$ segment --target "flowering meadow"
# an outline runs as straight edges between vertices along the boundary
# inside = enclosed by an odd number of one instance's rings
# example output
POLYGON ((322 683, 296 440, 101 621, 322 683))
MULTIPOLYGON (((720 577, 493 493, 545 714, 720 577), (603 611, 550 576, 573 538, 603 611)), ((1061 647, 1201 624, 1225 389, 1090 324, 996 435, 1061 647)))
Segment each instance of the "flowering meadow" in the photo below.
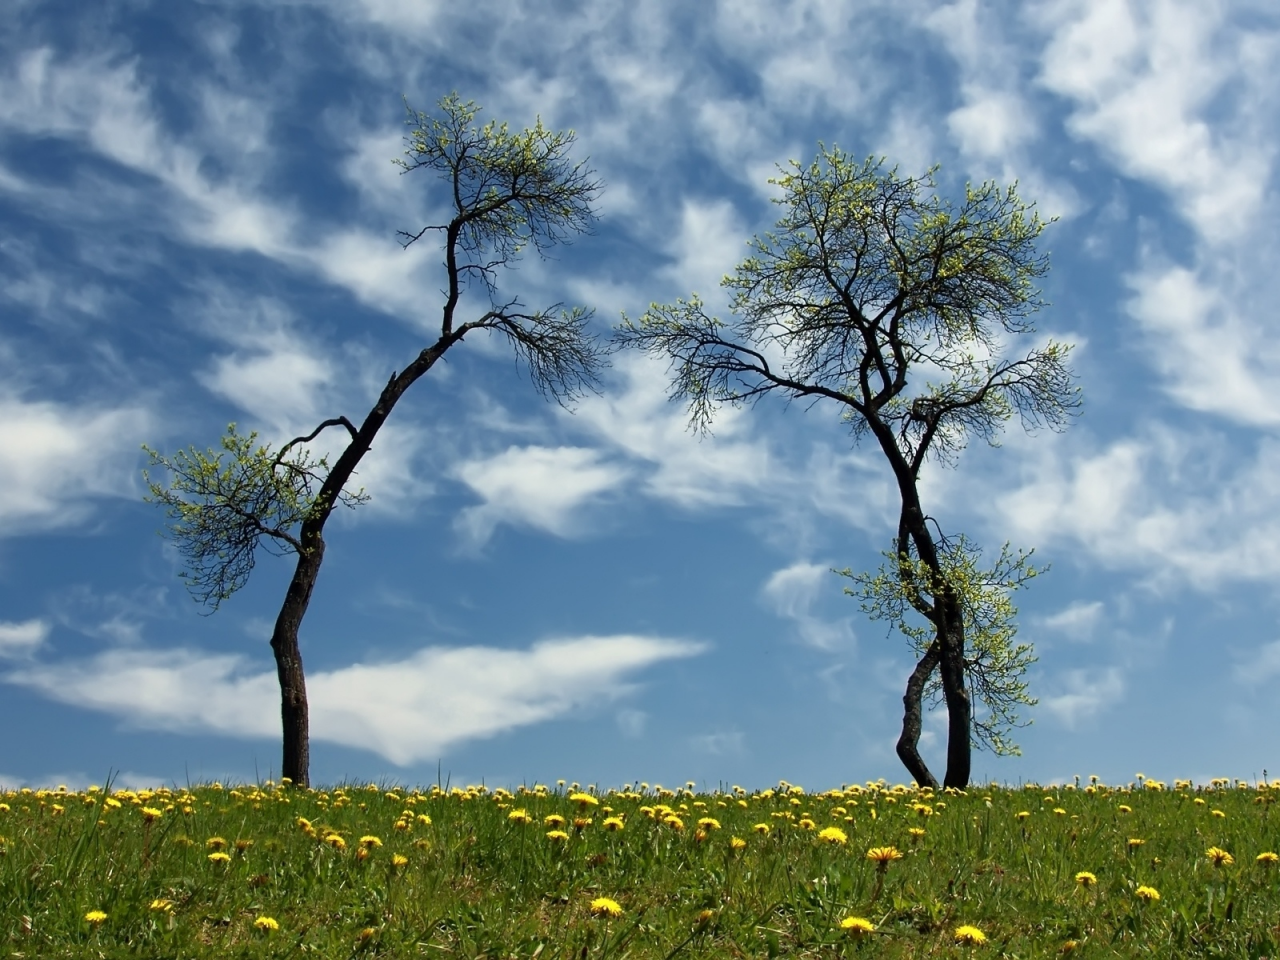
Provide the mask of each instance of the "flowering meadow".
POLYGON ((1280 833, 1270 813, 1280 782, 1163 783, 1139 777, 1132 785, 1106 786, 1093 779, 1059 786, 983 787, 937 793, 882 781, 812 793, 789 783, 751 792, 738 787, 710 793, 638 783, 614 791, 564 783, 507 789, 370 785, 307 789, 271 782, 229 789, 217 783, 180 789, 23 790, 0 793, 0 909, 4 954, 13 957, 419 957, 514 958, 839 957, 1276 957, 1280 955, 1280 833))

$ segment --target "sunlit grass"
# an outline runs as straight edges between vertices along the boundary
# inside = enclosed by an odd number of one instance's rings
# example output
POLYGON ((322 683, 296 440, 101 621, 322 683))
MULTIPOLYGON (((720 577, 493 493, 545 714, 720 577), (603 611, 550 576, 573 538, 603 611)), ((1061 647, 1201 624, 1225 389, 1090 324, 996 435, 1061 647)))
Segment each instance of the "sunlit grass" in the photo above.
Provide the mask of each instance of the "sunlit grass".
POLYGON ((1216 781, 1205 788, 1140 781, 1120 787, 1083 783, 938 794, 878 782, 812 794, 784 782, 771 790, 703 794, 639 784, 614 791, 563 784, 506 790, 342 786, 317 791, 276 784, 151 790, 25 791, 0 794, 0 912, 6 954, 25 957, 426 956, 549 958, 1049 956, 1276 957, 1280 952, 1280 838, 1269 814, 1280 787, 1216 781))

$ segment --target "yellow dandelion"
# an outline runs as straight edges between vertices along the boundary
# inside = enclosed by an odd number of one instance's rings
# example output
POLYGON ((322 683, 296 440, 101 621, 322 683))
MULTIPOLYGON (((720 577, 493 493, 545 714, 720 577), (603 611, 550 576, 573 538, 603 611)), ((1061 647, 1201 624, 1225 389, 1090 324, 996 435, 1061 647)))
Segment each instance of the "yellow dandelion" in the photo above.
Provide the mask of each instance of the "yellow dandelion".
POLYGON ((1211 816, 1219 818, 1224 818, 1227 816, 1222 810, 1216 809, 1211 810, 1211 816))
POLYGON ((392 855, 391 862, 393 867, 400 868, 408 864, 408 858, 402 854, 397 853, 392 855))
POLYGON ((620 917, 623 913, 622 907, 615 901, 606 897, 599 897, 592 901, 590 905, 590 910, 592 915, 611 919, 620 917))
POLYGON ((253 846, 254 842, 252 839, 237 839, 235 842, 235 847, 238 852, 243 853, 253 846))
POLYGON ((613 832, 622 831, 625 826, 624 821, 619 817, 615 816, 611 816, 602 821, 602 826, 606 831, 613 832))
POLYGON ((149 909, 157 912, 172 913, 176 905, 174 900, 163 898, 157 898, 152 900, 149 905, 149 909))
POLYGON ((370 835, 366 835, 361 837, 359 842, 361 846, 367 849, 372 849, 383 845, 382 841, 376 836, 370 835))
POLYGON ((1145 840, 1137 838, 1130 838, 1127 842, 1128 849, 1134 850, 1147 842, 1145 840))
POLYGON ((525 808, 519 808, 511 811, 507 817, 508 820, 519 825, 524 825, 532 822, 533 818, 525 808))
POLYGON ((1210 848, 1206 851, 1206 855, 1210 860, 1215 868, 1232 865, 1235 862, 1233 856, 1225 850, 1215 846, 1210 848))
POLYGON ((564 827, 567 823, 566 818, 558 814, 552 814, 547 816, 543 820, 544 826, 554 829, 559 829, 564 827))
POLYGON ((868 859, 876 862, 879 869, 886 869, 889 863, 895 860, 902 859, 903 855, 893 846, 886 846, 884 847, 876 847, 869 849, 866 855, 868 859))
POLYGON ((230 855, 222 851, 216 851, 209 854, 207 858, 211 863, 218 864, 225 864, 230 862, 230 855))
POLYGON ((87 912, 84 916, 84 921, 95 927, 103 923, 107 919, 107 915, 104 911, 95 909, 87 912))
POLYGON ((370 849, 361 845, 356 851, 356 859, 362 862, 368 859, 370 855, 370 849))
POLYGON ((1024 821, 1030 817, 1031 813, 1028 811, 1020 811, 1014 817, 1020 822, 1024 821))
POLYGON ((554 842, 564 842, 569 839, 569 835, 565 831, 557 829, 548 831, 545 835, 548 839, 554 842))
POLYGON ((743 839, 735 836, 730 839, 729 844, 731 851, 738 852, 746 848, 748 843, 743 839))
POLYGON ((769 825, 765 823, 758 823, 753 826, 753 831, 764 835, 768 835, 771 829, 769 825))
POLYGON ((1258 854, 1255 858, 1255 862, 1260 865, 1266 867, 1274 867, 1280 860, 1280 854, 1269 851, 1258 854))
POLYGON ((840 921, 840 926, 841 930, 848 934, 857 938, 873 933, 877 927, 869 920, 865 918, 857 916, 848 916, 840 921))
POLYGON ((1122 804, 1117 807, 1119 813, 1128 814, 1132 812, 1132 809, 1129 805, 1122 804))
POLYGON ((279 922, 271 917, 263 915, 256 918, 254 922, 255 928, 265 933, 271 933, 279 930, 279 922))
POLYGON ((719 821, 710 817, 705 817, 697 820, 697 826, 704 831, 708 832, 721 829, 721 825, 719 821))
POLYGON ((912 840, 912 842, 915 842, 926 835, 926 831, 924 828, 916 827, 908 828, 908 833, 912 840))
POLYGON ((1096 885, 1097 881, 1097 877, 1094 873, 1087 871, 1081 871, 1075 874, 1075 882, 1082 887, 1090 887, 1096 885))
POLYGON ((324 841, 338 851, 346 850, 347 844, 344 838, 340 835, 336 833, 331 833, 324 836, 324 841))
POLYGON ((1135 895, 1141 900, 1146 903, 1160 900, 1160 893, 1153 887, 1142 885, 1135 890, 1135 895))
POLYGON ((150 824, 158 820, 162 817, 162 811, 153 807, 141 807, 140 812, 146 824, 150 824))
POLYGON ((571 802, 576 803, 582 808, 597 806, 600 802, 597 798, 587 793, 581 792, 576 792, 569 795, 568 800, 571 802))
POLYGON ((798 821, 797 826, 798 828, 811 831, 816 828, 816 824, 814 820, 808 817, 805 817, 798 821))
POLYGON ((425 826, 430 825, 432 821, 431 817, 426 814, 419 814, 415 819, 418 824, 425 826))
POLYGON ((205 842, 208 850, 224 850, 227 846, 227 842, 224 838, 217 836, 211 837, 205 842))
POLYGON ((844 830, 833 826, 825 828, 818 833, 818 839, 823 842, 835 845, 842 845, 847 844, 848 838, 844 830))
POLYGON ((1067 812, 1064 808, 1056 807, 1052 811, 1055 815, 1059 816, 1063 816, 1067 814, 1067 812))
POLYGON ((953 937, 957 943, 968 945, 980 945, 986 942, 987 938, 985 934, 977 927, 970 925, 962 925, 954 930, 953 937))
POLYGON ((663 818, 662 822, 678 832, 683 830, 685 825, 682 819, 674 814, 670 814, 663 818))

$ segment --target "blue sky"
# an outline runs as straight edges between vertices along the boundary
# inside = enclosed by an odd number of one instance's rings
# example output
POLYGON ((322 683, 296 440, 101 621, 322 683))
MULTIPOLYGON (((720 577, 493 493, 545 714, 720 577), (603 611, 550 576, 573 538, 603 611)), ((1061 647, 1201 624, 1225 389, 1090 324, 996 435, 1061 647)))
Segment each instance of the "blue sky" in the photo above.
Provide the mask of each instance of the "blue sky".
MULTIPOLYGON (((1086 409, 1065 434, 1008 432, 1000 449, 974 448, 923 482, 929 512, 994 551, 1007 539, 1053 567, 1019 598, 1021 633, 1038 651, 1021 759, 974 756, 978 779, 1253 776, 1280 769, 1280 604, 1280 350, 1276 346, 1280 20, 1271 3, 1085 0, 917 2, 445 3, 422 0, 80 4, 15 0, 0 32, 0 660, 0 784, 250 778, 278 771, 278 691, 267 641, 291 563, 263 556, 248 587, 209 618, 185 594, 158 509, 141 502, 141 447, 213 446, 230 420, 278 444, 334 415, 362 418, 387 376, 433 339, 442 297, 438 248, 399 249, 394 232, 431 223, 443 203, 427 175, 399 176, 405 98, 421 110, 454 89, 499 120, 577 130, 578 149, 605 182, 597 230, 547 261, 527 260, 502 285, 528 302, 591 306, 601 336, 626 312, 696 291, 722 307, 718 282, 776 215, 766 181, 780 162, 811 159, 820 140, 919 172, 937 161, 944 193, 987 178, 1011 182, 1057 221, 1043 236, 1052 262, 1039 329, 1071 343, 1086 409)), ((405 397, 360 474, 372 503, 330 524, 326 560, 302 637, 312 703, 312 779, 543 781, 836 784, 904 774, 893 752, 910 658, 903 639, 866 620, 829 567, 874 568, 892 533, 897 503, 876 449, 852 447, 835 409, 773 402, 720 415, 706 440, 689 433, 660 363, 620 354, 596 395, 567 412, 539 398, 499 342, 466 340, 405 397)), ((945 731, 934 713, 921 746, 939 777, 945 731)))

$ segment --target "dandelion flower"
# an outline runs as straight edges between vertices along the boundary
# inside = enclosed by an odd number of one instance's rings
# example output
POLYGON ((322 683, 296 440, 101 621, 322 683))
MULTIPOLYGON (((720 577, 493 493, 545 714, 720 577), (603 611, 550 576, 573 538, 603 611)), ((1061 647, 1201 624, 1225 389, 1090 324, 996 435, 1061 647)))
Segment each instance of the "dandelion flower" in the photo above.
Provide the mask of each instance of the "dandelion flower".
POLYGON ((663 823, 678 832, 683 830, 685 826, 683 820, 674 814, 670 814, 663 818, 663 823))
POLYGON ((721 829, 721 825, 719 821, 713 818, 707 817, 697 820, 697 826, 701 829, 708 832, 721 829))
POLYGON ((1215 846, 1210 848, 1206 851, 1206 855, 1212 862, 1214 867, 1231 866, 1234 862, 1234 858, 1229 852, 1215 846))
POLYGON ((207 849, 216 851, 225 849, 227 845, 227 841, 224 838, 217 836, 209 838, 206 842, 207 849))
POLYGON ((366 835, 361 837, 359 842, 362 847, 370 849, 383 846, 381 839, 376 836, 370 835, 366 835))
POLYGON ((150 824, 160 819, 162 815, 162 811, 153 807, 142 807, 140 812, 146 824, 150 824))
POLYGON ((1161 898, 1159 892, 1153 887, 1143 885, 1138 887, 1135 891, 1135 895, 1144 902, 1158 901, 1161 898))
POLYGON ((577 804, 584 809, 588 807, 596 806, 600 803, 597 798, 587 793, 581 792, 576 792, 569 795, 568 800, 577 804))
POLYGON ((1097 881, 1096 875, 1088 871, 1081 871, 1075 874, 1075 882, 1082 887, 1088 887, 1096 885, 1097 881))
POLYGON ((846 833, 842 829, 835 827, 828 827, 818 832, 818 839, 823 842, 835 845, 842 845, 847 844, 848 838, 846 833))
POLYGON ((1032 815, 1029 811, 1020 811, 1015 815, 1016 819, 1020 822, 1024 821, 1032 815))
POLYGON ((902 859, 902 855, 894 846, 887 846, 885 847, 875 847, 868 850, 867 855, 867 859, 875 861, 880 869, 886 869, 889 863, 895 860, 902 859))
POLYGON ((1136 838, 1130 838, 1127 842, 1128 849, 1135 849, 1146 843, 1145 840, 1136 838))
POLYGON ((874 932, 876 928, 874 924, 869 920, 865 918, 857 916, 848 916, 840 921, 840 928, 846 933, 855 937, 860 937, 874 932))
POLYGON ((606 831, 613 832, 622 831, 625 826, 624 821, 619 817, 615 816, 611 816, 602 821, 602 826, 606 831))
POLYGON ((564 842, 569 839, 569 835, 565 831, 557 829, 546 832, 546 838, 555 842, 564 842))
POLYGON ((400 868, 408 864, 408 858, 402 854, 397 853, 392 855, 391 862, 393 867, 400 868))
POLYGON ((268 934, 279 930, 279 923, 274 918, 264 915, 256 918, 254 925, 258 930, 268 934))
POLYGON ((347 846, 345 839, 340 835, 336 833, 331 833, 324 836, 324 841, 336 850, 341 851, 345 850, 347 846))
POLYGON ((175 907, 175 903, 173 900, 164 898, 156 898, 149 904, 149 909, 156 912, 171 913, 175 907))
POLYGON ((765 835, 769 835, 771 827, 765 823, 758 823, 753 826, 753 831, 765 835))
POLYGON ((815 821, 808 817, 803 817, 797 824, 798 828, 811 831, 815 829, 816 825, 815 821))
POLYGON ((747 842, 743 839, 735 836, 731 838, 729 845, 731 850, 735 852, 741 851, 747 847, 747 842))
POLYGON ((926 831, 924 828, 916 827, 908 828, 908 833, 914 843, 926 835, 926 831))
POLYGON ((955 929, 953 935, 956 942, 961 944, 970 945, 980 945, 986 942, 987 938, 985 934, 977 927, 970 925, 963 925, 955 929))
POLYGON ((1211 816, 1219 818, 1224 818, 1227 816, 1222 810, 1216 809, 1211 810, 1211 816))
POLYGON ((1271 867, 1276 865, 1280 860, 1280 855, 1274 852, 1266 851, 1257 855, 1255 862, 1260 865, 1266 867, 1271 867))
POLYGON ((100 925, 107 919, 107 915, 104 911, 95 909, 88 912, 84 915, 84 921, 94 926, 100 925))
POLYGON ((209 854, 207 858, 211 863, 218 864, 226 864, 231 860, 230 855, 222 851, 216 851, 209 854))
POLYGON ((559 829, 564 827, 567 823, 566 818, 558 814, 552 814, 547 816, 543 820, 544 826, 554 829, 559 829))
POLYGON ((1132 809, 1129 805, 1122 804, 1117 807, 1119 813, 1128 814, 1132 812, 1132 809))
POLYGON ((606 897, 601 897, 591 901, 590 910, 592 915, 611 919, 622 916, 623 912, 622 907, 615 901, 606 897))
POLYGON ((533 818, 525 808, 518 808, 510 812, 507 817, 508 820, 519 825, 524 825, 532 822, 533 818))

